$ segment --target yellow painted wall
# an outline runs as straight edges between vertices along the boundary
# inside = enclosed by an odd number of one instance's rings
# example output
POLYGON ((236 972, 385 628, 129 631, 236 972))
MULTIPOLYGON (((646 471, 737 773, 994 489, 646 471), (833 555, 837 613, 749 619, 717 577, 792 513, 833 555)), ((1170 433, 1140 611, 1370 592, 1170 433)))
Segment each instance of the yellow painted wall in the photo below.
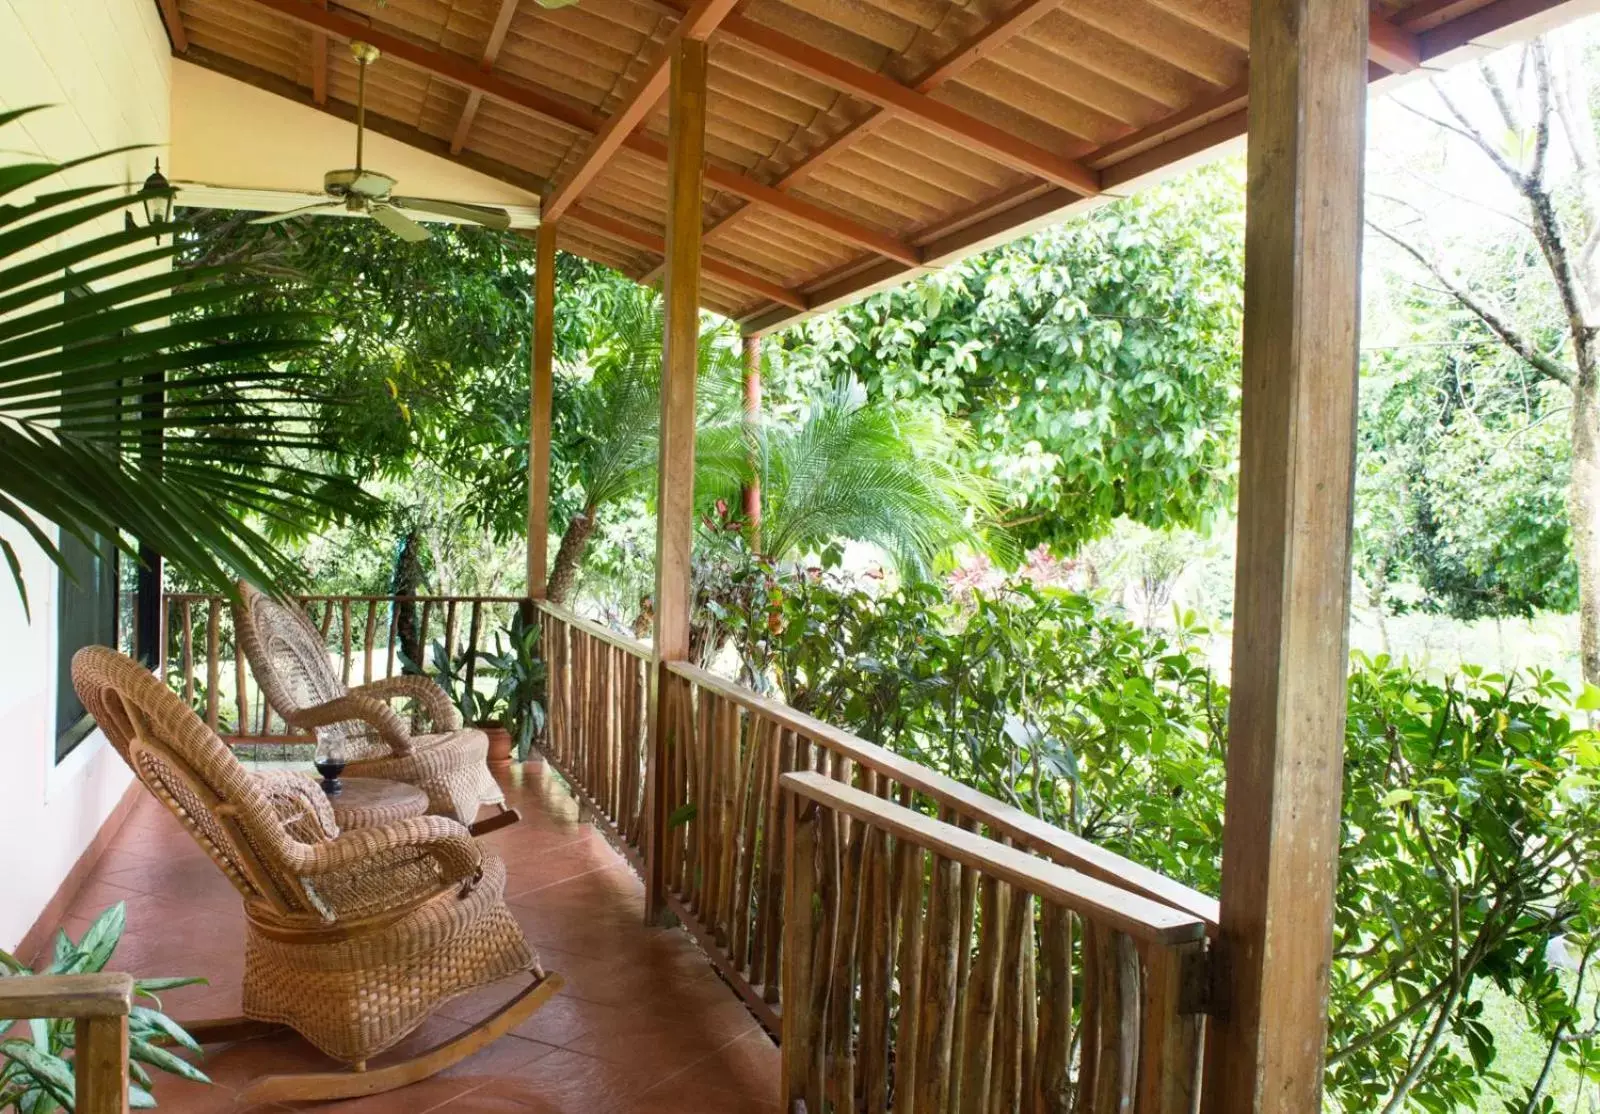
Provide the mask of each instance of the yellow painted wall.
MULTIPOLYGON (((129 144, 156 144, 153 150, 126 153, 67 173, 64 184, 138 186, 150 171, 157 153, 164 155, 169 134, 170 48, 152 0, 0 0, 0 111, 40 103, 55 106, 0 130, 0 159, 13 160, 17 151, 62 160, 129 144)), ((25 619, 8 575, 0 573, 0 946, 11 948, 26 933, 130 783, 126 767, 98 733, 83 743, 59 766, 54 762, 57 572, 43 554, 14 526, 0 524, 0 534, 16 545, 29 589, 33 620, 25 619)), ((98 232, 122 226, 120 212, 95 227, 98 232)), ((41 184, 40 192, 63 185, 59 179, 41 184)))

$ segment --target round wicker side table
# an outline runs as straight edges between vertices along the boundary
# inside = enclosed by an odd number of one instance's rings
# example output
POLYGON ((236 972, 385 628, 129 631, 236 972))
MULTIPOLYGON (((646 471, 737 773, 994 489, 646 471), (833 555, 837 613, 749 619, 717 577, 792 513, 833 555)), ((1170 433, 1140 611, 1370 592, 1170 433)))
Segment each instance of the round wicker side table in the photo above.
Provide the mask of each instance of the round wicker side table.
POLYGON ((328 797, 336 821, 341 829, 373 827, 427 814, 428 796, 418 787, 401 782, 375 778, 350 777, 341 779, 342 791, 328 797))

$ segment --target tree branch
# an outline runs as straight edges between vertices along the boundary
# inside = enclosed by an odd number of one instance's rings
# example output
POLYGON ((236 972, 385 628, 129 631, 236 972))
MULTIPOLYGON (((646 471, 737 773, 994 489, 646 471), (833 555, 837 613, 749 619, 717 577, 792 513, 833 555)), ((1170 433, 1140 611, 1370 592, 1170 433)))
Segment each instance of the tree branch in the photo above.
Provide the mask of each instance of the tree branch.
POLYGON ((1572 369, 1541 351, 1509 322, 1501 312, 1454 281, 1425 253, 1398 235, 1369 220, 1367 226, 1412 257, 1440 282, 1448 293, 1472 313, 1522 359, 1543 375, 1570 386, 1575 376, 1572 369))

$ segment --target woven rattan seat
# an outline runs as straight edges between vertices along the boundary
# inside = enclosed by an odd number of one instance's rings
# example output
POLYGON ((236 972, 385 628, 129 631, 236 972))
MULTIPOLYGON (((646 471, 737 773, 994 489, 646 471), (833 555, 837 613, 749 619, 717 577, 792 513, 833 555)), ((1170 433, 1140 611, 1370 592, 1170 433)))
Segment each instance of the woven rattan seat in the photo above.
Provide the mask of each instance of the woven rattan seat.
POLYGON ((463 826, 445 817, 423 816, 381 826, 341 831, 320 787, 309 777, 292 773, 252 774, 182 700, 136 662, 105 647, 87 647, 73 658, 73 681, 81 700, 140 781, 173 812, 236 888, 243 900, 247 926, 242 1018, 192 1026, 199 1039, 238 1039, 252 1024, 289 1026, 329 1056, 359 1066, 403 1039, 440 1006, 463 993, 510 976, 530 974, 533 982, 501 1012, 439 1050, 373 1071, 258 1079, 247 1094, 254 1101, 333 1098, 385 1090, 430 1075, 521 1023, 560 983, 543 973, 504 899, 505 864, 482 849, 463 826))
POLYGON ((350 776, 387 779, 415 785, 429 795, 429 811, 473 826, 481 804, 498 805, 501 814, 473 829, 477 834, 518 818, 504 806, 504 796, 487 767, 488 739, 482 730, 461 727, 459 715, 446 694, 431 678, 403 674, 347 689, 331 665, 321 636, 300 607, 279 601, 241 581, 233 615, 238 639, 255 677, 272 706, 294 727, 337 735, 343 740, 350 776), (397 698, 412 699, 433 728, 432 733, 413 734, 408 723, 388 702, 397 698))

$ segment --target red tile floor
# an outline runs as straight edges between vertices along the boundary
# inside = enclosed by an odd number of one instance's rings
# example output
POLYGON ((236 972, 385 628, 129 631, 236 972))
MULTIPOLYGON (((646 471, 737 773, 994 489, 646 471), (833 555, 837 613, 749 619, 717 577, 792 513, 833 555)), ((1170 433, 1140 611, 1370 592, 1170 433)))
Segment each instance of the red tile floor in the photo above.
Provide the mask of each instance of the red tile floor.
MULTIPOLYGON (((484 839, 508 863, 510 904, 547 969, 565 975, 566 989, 521 1027, 444 1074, 393 1093, 315 1107, 318 1111, 471 1114, 520 1111, 535 1114, 763 1114, 778 1111, 779 1056, 776 1048, 682 930, 644 927, 642 885, 541 761, 512 773, 506 792, 525 820, 484 839)), ((65 928, 76 937, 98 912, 119 900, 128 903, 128 930, 109 968, 147 976, 204 975, 211 985, 172 992, 164 1004, 178 1020, 237 1015, 242 974, 243 914, 237 894, 171 816, 152 797, 143 798, 75 901, 65 928)), ((326 1069, 332 1063, 294 1036, 211 1046, 200 1064, 216 1083, 208 1088, 161 1074, 154 1089, 161 1110, 174 1114, 241 1113, 235 1093, 261 1072, 326 1069)), ((400 1048, 423 1049, 464 1029, 517 988, 514 980, 450 1002, 400 1048)))

